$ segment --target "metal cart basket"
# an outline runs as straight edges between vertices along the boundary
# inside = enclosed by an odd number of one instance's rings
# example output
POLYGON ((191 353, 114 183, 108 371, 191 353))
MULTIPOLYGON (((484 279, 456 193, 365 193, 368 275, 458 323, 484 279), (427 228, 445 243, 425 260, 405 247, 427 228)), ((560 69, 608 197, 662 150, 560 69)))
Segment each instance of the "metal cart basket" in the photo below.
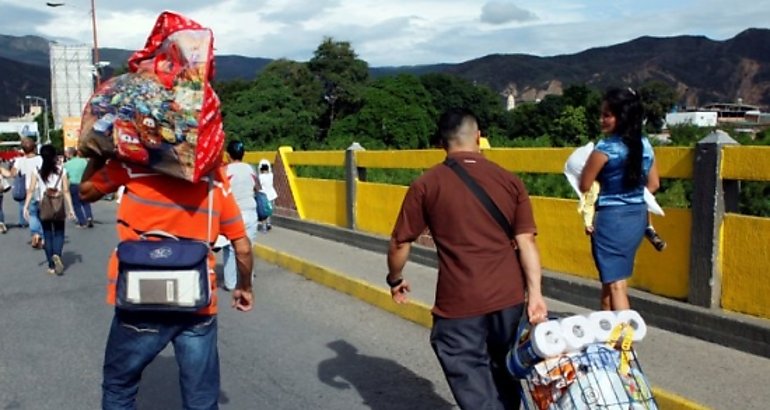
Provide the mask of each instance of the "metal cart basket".
POLYGON ((512 374, 521 380, 522 400, 527 410, 657 410, 658 406, 653 396, 651 387, 641 368, 636 354, 631 345, 632 330, 620 326, 613 332, 615 336, 605 343, 591 343, 579 351, 566 353, 544 360, 522 361, 520 345, 528 338, 529 329, 528 320, 524 317, 518 331, 515 344, 508 357, 508 367, 512 374))

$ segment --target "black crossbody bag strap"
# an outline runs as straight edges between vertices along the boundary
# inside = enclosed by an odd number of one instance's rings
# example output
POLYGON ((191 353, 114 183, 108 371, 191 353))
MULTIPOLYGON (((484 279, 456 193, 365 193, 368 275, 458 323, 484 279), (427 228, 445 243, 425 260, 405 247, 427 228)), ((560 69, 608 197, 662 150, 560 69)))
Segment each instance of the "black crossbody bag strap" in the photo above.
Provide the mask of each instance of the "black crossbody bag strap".
POLYGON ((481 203, 484 207, 510 239, 514 239, 514 233, 510 224, 503 214, 487 193, 467 172, 457 161, 451 158, 448 158, 442 163, 454 171, 481 203))

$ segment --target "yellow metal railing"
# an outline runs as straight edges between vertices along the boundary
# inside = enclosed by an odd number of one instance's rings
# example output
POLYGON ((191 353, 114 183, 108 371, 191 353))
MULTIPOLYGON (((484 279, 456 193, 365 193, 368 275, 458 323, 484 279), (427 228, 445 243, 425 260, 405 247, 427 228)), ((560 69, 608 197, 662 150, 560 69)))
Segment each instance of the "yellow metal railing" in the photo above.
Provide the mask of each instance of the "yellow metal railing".
MULTIPOLYGON (((770 256, 767 245, 770 241, 770 219, 727 214, 720 230, 720 253, 718 263, 723 273, 722 304, 727 309, 770 318, 770 303, 757 303, 758 298, 770 292, 770 283, 762 273, 770 271, 770 256)), ((630 285, 667 297, 687 299, 689 285, 691 229, 694 223, 690 209, 665 208, 666 216, 652 218, 656 228, 669 244, 665 252, 659 253, 643 243, 630 285)), ((588 278, 595 278, 596 274, 590 254, 590 244, 584 234, 576 211, 577 201, 565 199, 533 197, 533 205, 538 226, 543 263, 546 268, 588 278)), ((300 218, 344 227, 348 225, 345 181, 296 177, 295 166, 345 167, 345 151, 314 151, 296 152, 285 146, 279 151, 300 218)), ((384 236, 389 235, 408 187, 355 180, 357 197, 354 215, 357 229, 384 236)), ((564 162, 574 148, 494 148, 481 151, 487 158, 508 170, 519 173, 561 174, 564 162)), ((770 181, 770 147, 729 146, 722 149, 721 173, 724 179, 770 181)), ((355 164, 359 168, 402 169, 428 169, 444 160, 444 150, 393 150, 389 151, 356 151, 355 164)), ((678 147, 657 147, 655 151, 660 175, 665 178, 691 179, 694 172, 696 148, 678 147)), ((247 162, 255 162, 262 158, 275 159, 276 152, 249 152, 246 157, 247 162)))

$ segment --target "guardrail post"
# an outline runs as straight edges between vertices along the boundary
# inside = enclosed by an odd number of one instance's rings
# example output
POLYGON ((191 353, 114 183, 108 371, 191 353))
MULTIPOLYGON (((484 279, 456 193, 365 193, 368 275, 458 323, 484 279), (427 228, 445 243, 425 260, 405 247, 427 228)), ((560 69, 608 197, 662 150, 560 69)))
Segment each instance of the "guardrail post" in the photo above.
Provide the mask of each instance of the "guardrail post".
POLYGON ((695 305, 711 308, 718 308, 721 304, 721 268, 719 260, 721 241, 720 234, 724 213, 737 208, 738 198, 738 181, 723 181, 721 174, 722 149, 724 145, 738 144, 725 131, 715 130, 697 143, 693 173, 692 216, 689 288, 688 301, 695 305))
POLYGON ((356 184, 358 180, 366 181, 366 169, 357 167, 356 159, 355 155, 357 151, 362 151, 366 149, 358 143, 354 142, 345 150, 345 171, 346 193, 346 205, 347 227, 352 230, 356 230, 356 215, 357 193, 356 184))

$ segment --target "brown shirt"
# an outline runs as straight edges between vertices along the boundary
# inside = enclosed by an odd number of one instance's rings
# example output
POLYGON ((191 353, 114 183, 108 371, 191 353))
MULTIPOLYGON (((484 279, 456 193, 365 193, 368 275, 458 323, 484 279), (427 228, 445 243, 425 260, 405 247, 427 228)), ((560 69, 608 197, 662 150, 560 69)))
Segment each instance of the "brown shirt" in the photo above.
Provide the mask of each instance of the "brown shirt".
MULTIPOLYGON (((518 257, 505 233, 476 197, 455 173, 445 165, 440 164, 427 171, 410 186, 403 203, 392 235, 395 240, 401 243, 414 241, 428 226, 436 244, 439 262, 439 267, 434 314, 449 318, 460 318, 485 314, 524 302, 524 279, 518 257)), ((537 233, 530 201, 525 187, 519 178, 486 159, 480 153, 460 152, 450 154, 487 193, 511 223, 515 234, 537 233)))

